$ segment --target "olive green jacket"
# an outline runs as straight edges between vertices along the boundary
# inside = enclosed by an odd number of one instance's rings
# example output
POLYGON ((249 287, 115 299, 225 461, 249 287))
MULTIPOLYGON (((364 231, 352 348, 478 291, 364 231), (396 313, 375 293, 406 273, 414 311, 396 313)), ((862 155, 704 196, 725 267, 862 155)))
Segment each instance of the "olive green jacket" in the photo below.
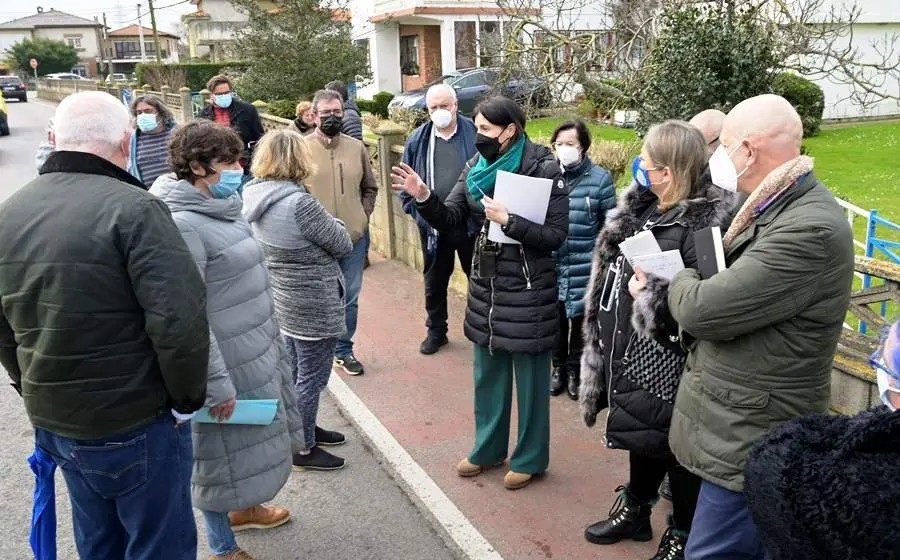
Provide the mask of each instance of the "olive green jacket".
POLYGON ((669 305, 690 351, 678 392, 670 432, 670 445, 681 465, 706 480, 735 492, 743 492, 745 462, 752 447, 776 425, 799 416, 828 410, 832 362, 849 302, 854 263, 853 232, 830 191, 810 172, 776 201, 743 232, 736 237, 726 253, 728 269, 703 282, 694 269, 684 270, 673 279, 669 289, 669 305))

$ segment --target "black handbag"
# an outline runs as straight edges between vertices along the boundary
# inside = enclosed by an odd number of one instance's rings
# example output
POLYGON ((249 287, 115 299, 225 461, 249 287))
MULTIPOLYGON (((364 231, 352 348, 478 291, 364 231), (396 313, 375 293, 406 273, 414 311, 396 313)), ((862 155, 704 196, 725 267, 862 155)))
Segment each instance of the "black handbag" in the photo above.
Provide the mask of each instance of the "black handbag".
POLYGON ((677 393, 678 386, 686 361, 686 355, 662 344, 654 338, 647 338, 633 333, 621 362, 624 376, 630 381, 656 397, 668 403, 673 404, 677 393))

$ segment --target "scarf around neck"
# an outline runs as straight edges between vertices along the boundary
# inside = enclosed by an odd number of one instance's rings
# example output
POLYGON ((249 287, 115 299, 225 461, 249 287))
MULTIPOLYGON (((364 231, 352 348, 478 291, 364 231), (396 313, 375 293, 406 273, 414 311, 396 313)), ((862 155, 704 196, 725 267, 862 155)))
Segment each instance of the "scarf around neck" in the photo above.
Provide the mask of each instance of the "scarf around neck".
POLYGON ((750 195, 733 220, 723 239, 723 246, 727 249, 731 246, 735 239, 763 214, 778 199, 792 187, 796 185, 801 178, 813 170, 813 159, 807 156, 800 156, 783 164, 768 174, 762 182, 750 195))
POLYGON ((521 167, 526 139, 524 133, 514 144, 493 163, 488 163, 484 157, 480 156, 474 167, 469 171, 466 181, 468 191, 479 208, 483 209, 482 199, 485 195, 493 196, 497 172, 502 170, 513 173, 517 172, 521 167))

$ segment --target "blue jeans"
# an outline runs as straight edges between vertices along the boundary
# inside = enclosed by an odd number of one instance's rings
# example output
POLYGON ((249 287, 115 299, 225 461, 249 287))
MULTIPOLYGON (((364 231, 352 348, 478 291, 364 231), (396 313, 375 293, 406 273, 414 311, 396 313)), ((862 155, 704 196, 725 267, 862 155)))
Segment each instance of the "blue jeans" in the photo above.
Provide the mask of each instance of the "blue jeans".
POLYGON ((747 504, 744 494, 731 491, 703 480, 685 554, 686 560, 766 560, 768 557, 747 504))
POLYGON ((180 560, 195 560, 197 555, 197 533, 191 505, 190 483, 193 458, 190 422, 176 426, 174 419, 167 413, 149 424, 126 433, 94 440, 77 440, 61 436, 40 428, 35 428, 35 439, 38 446, 52 456, 62 470, 70 496, 76 545, 80 558, 93 559, 156 560, 162 558, 180 560))
POLYGON ((226 556, 234 551, 237 547, 235 536, 230 524, 228 516, 228 512, 217 512, 202 510, 206 528, 207 539, 209 547, 213 555, 220 556, 226 556))
POLYGON ((301 340, 288 336, 284 336, 285 346, 291 364, 297 405, 302 416, 303 422, 304 437, 308 448, 315 447, 315 430, 317 423, 317 415, 322 391, 326 388, 332 369, 332 361, 335 353, 336 339, 330 338, 314 341, 301 340))
POLYGON ((339 264, 343 274, 346 300, 345 316, 347 333, 338 341, 334 356, 340 358, 345 358, 353 353, 353 339, 357 327, 358 313, 358 299, 362 287, 364 266, 369 247, 370 238, 368 231, 362 237, 354 243, 351 254, 340 260, 339 264))

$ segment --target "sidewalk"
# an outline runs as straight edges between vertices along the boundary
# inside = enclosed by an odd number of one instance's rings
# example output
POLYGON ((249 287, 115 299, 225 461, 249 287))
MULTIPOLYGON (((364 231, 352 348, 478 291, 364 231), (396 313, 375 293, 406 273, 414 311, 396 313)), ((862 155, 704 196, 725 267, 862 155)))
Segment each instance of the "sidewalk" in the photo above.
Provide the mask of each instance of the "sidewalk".
POLYGON ((654 510, 654 541, 650 543, 625 542, 603 547, 590 544, 582 537, 585 526, 605 518, 616 497, 614 489, 626 481, 627 452, 607 450, 601 442, 603 415, 592 430, 583 425, 577 404, 564 396, 553 398, 551 409, 551 465, 547 475, 524 490, 510 492, 501 485, 506 469, 501 467, 469 480, 456 476, 455 464, 469 452, 473 439, 472 348, 461 332, 465 302, 460 296, 450 298, 451 344, 433 357, 422 356, 417 349, 425 333, 422 275, 399 263, 372 255, 372 265, 365 273, 355 352, 367 367, 364 377, 340 377, 499 553, 506 559, 548 558, 647 559, 654 554, 671 506, 663 500, 654 510))

